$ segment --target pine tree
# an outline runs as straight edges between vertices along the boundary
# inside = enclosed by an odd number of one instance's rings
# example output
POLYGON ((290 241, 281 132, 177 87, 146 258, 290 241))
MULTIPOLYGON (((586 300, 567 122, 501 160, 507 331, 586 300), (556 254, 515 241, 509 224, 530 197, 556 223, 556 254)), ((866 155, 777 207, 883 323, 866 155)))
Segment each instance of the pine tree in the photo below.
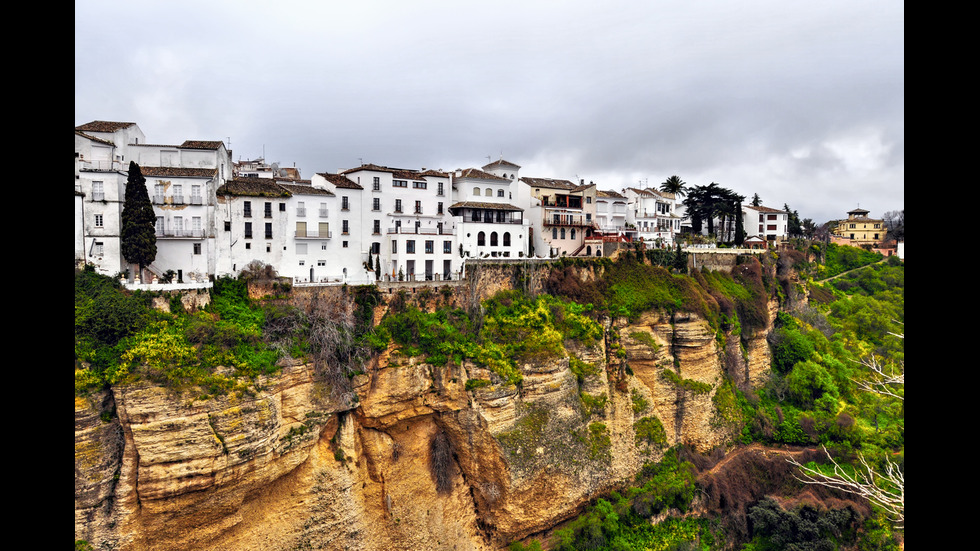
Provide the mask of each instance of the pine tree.
MULTIPOLYGON (((131 160, 125 192, 125 200, 121 216, 121 253, 127 262, 138 266, 141 281, 143 269, 155 260, 157 250, 155 228, 156 216, 149 198, 145 180, 138 165, 131 160)), ((132 270, 129 279, 133 280, 132 270)))
POLYGON ((380 252, 375 258, 374 270, 376 275, 376 280, 380 280, 381 269, 380 268, 380 252))

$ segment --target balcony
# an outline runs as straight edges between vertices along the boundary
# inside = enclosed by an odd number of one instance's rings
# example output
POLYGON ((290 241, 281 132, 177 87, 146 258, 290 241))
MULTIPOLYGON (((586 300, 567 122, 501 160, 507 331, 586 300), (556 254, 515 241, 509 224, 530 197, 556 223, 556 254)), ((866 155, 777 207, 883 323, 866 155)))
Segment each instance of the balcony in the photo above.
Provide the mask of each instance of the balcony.
POLYGON ((410 226, 406 227, 400 227, 388 228, 387 233, 391 234, 429 235, 452 235, 452 232, 439 228, 428 228, 410 226))
POLYGON ((321 232, 316 230, 309 230, 305 231, 296 231, 294 237, 300 239, 327 239, 332 238, 332 232, 330 231, 321 232))
POLYGON ((306 208, 302 207, 298 207, 296 211, 296 216, 299 217, 306 217, 306 208))
POLYGON ((319 209, 319 217, 324 218, 328 217, 328 209, 319 209))
POLYGON ((191 205, 203 205, 203 199, 202 197, 198 195, 194 196, 192 195, 190 202, 191 205))
POLYGON ((158 228, 155 233, 158 238, 204 238, 206 235, 204 229, 198 229, 170 228, 162 230, 158 228))
POLYGON ((592 221, 587 219, 584 215, 574 214, 555 214, 545 216, 543 222, 544 226, 577 226, 584 227, 593 226, 592 221))

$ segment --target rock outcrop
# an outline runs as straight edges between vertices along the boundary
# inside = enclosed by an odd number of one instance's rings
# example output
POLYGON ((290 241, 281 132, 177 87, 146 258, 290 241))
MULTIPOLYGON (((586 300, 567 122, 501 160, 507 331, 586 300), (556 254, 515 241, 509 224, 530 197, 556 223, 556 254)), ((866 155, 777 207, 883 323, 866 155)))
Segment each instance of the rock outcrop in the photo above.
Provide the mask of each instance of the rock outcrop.
POLYGON ((351 380, 356 397, 334 397, 308 365, 286 365, 278 376, 260 380, 253 392, 206 398, 190 390, 175 392, 147 384, 134 384, 76 401, 76 538, 88 540, 95 549, 158 550, 426 549, 497 550, 517 539, 540 533, 578 514, 590 500, 622 485, 648 461, 659 460, 667 446, 683 442, 704 451, 728 443, 734 434, 717 418, 713 397, 733 363, 749 384, 762 380, 768 361, 764 334, 722 341, 704 320, 692 314, 663 315, 652 313, 635 320, 607 321, 604 339, 589 346, 567 343, 571 356, 546 358, 523 366, 521 387, 498 382, 466 390, 468 379, 492 380, 491 373, 472 364, 435 366, 389 349, 351 380), (655 419, 665 428, 665 442, 637 438, 638 422, 655 419), (592 367, 581 379, 571 369, 570 360, 592 367))

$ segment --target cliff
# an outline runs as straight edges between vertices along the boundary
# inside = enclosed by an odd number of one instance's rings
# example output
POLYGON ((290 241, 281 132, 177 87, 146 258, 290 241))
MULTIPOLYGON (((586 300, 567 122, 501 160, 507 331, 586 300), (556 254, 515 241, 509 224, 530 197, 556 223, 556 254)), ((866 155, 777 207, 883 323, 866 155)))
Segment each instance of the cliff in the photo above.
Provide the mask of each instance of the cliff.
POLYGON ((569 356, 523 365, 521 387, 499 383, 466 390, 468 379, 492 379, 487 371, 471 364, 435 366, 390 348, 370 361, 352 381, 356 396, 333 396, 308 364, 289 364, 278 376, 260 379, 253 392, 201 399, 193 390, 176 392, 146 384, 121 386, 76 402, 75 442, 76 488, 76 539, 86 539, 97 549, 149 550, 178 549, 238 550, 243 549, 501 549, 511 541, 542 532, 578 514, 589 500, 620 486, 649 461, 657 461, 668 446, 682 442, 706 451, 732 440, 732 429, 714 402, 726 373, 736 372, 746 385, 760 381, 769 365, 765 331, 721 341, 707 322, 696 314, 647 314, 636 319, 605 320, 605 337, 590 347, 568 342, 569 356), (571 362, 594 366, 578 378, 571 362), (659 424, 664 429, 662 438, 653 437, 648 429, 659 424))

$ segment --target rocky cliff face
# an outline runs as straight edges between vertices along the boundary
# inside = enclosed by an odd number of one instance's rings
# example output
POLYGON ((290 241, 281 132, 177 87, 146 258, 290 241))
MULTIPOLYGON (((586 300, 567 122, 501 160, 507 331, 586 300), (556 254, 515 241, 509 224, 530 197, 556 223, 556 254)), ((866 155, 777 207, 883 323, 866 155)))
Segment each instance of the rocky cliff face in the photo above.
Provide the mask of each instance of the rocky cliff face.
POLYGON ((260 381, 255 391, 202 400, 193 392, 174 393, 148 385, 125 386, 76 403, 76 538, 88 540, 97 549, 151 550, 180 549, 240 550, 343 549, 502 549, 510 541, 543 531, 576 514, 591 499, 632 478, 645 461, 659 460, 665 447, 682 441, 705 451, 731 440, 731 430, 717 418, 713 397, 732 361, 748 381, 759 381, 768 365, 764 334, 748 337, 743 350, 735 337, 723 348, 707 323, 693 315, 680 314, 671 318, 650 314, 640 319, 608 321, 605 339, 589 347, 569 344, 571 355, 524 365, 522 387, 500 384, 465 390, 468 379, 491 379, 488 372, 472 365, 438 367, 388 350, 352 380, 356 397, 332 397, 308 365, 289 365, 276 377, 260 381), (665 441, 638 437, 639 428, 655 419, 664 427, 665 441), (595 367, 579 380, 569 365, 571 360, 595 367))

